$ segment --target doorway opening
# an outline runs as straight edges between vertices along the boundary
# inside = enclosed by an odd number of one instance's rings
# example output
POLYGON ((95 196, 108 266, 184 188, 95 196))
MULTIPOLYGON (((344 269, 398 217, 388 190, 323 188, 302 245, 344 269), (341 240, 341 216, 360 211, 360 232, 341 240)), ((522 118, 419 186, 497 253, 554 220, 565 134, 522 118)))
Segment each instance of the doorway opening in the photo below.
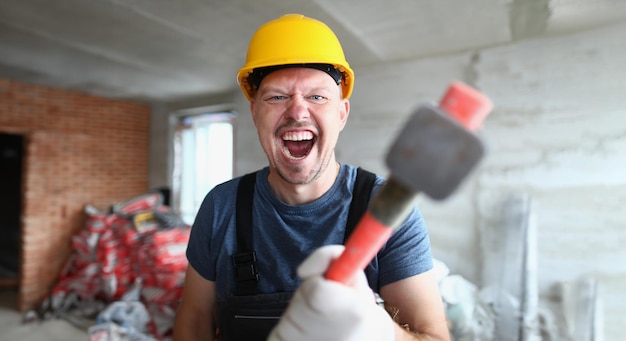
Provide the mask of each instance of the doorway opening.
POLYGON ((5 287, 18 287, 21 264, 21 223, 22 201, 21 195, 22 187, 24 136, 5 133, 0 133, 0 185, 0 286, 5 287))

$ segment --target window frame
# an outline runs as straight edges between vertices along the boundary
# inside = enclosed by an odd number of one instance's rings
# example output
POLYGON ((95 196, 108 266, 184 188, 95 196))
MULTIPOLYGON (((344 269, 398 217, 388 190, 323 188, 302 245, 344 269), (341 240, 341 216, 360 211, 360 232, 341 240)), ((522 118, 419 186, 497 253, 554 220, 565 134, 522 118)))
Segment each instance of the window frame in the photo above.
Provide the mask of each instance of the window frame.
MULTIPOLYGON (((213 106, 176 111, 172 117, 171 123, 173 132, 171 141, 172 145, 172 168, 171 173, 172 179, 171 208, 181 216, 189 224, 193 223, 193 219, 201 203, 202 199, 194 198, 193 214, 184 211, 182 206, 183 202, 182 197, 184 189, 183 178, 185 171, 182 158, 182 142, 183 131, 190 129, 194 129, 192 124, 200 124, 204 125, 214 123, 230 123, 232 131, 231 170, 230 178, 234 177, 236 173, 236 127, 237 113, 233 110, 226 107, 213 106)), ((204 198, 210 189, 202 189, 201 198, 204 198)), ((197 187, 194 183, 193 187, 197 187)))

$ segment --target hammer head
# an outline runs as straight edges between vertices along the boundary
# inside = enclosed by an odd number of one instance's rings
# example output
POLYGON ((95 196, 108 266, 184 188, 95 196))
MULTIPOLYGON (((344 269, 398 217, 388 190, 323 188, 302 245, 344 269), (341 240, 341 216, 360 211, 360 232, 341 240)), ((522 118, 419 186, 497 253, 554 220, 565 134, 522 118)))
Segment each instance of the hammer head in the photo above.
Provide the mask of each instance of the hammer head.
POLYGON ((484 153, 484 147, 479 138, 437 107, 425 104, 416 109, 392 145, 386 157, 386 163, 390 170, 391 177, 403 185, 417 192, 422 192, 434 199, 440 200, 449 196, 480 160, 484 153))

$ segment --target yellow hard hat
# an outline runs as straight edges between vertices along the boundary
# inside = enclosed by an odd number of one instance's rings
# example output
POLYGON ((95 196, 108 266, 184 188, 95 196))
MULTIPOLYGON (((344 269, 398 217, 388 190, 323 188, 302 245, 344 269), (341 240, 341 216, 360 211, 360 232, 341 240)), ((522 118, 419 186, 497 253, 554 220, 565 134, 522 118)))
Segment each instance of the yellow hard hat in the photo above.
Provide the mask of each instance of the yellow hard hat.
POLYGON ((341 85, 344 98, 349 98, 352 92, 354 81, 354 74, 345 58, 340 42, 332 30, 325 24, 319 21, 300 14, 288 14, 268 22, 261 26, 252 37, 249 45, 245 64, 239 71, 237 75, 238 83, 246 97, 251 100, 256 89, 250 77, 255 69, 267 68, 274 70, 290 66, 310 66, 325 71, 334 78, 333 73, 338 73, 338 78, 334 79, 341 85), (323 69, 322 65, 333 65, 332 72, 323 69))

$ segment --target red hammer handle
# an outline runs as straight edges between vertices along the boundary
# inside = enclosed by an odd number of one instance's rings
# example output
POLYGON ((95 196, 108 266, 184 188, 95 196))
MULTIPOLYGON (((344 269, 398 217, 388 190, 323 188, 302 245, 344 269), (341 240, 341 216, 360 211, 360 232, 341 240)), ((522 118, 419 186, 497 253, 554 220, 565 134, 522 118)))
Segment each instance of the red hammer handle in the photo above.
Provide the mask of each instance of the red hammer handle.
POLYGON ((333 263, 326 273, 325 278, 349 285, 358 269, 364 269, 391 236, 393 229, 378 221, 370 212, 366 212, 359 222, 358 227, 351 236, 346 243, 344 252, 333 263))
MULTIPOLYGON (((335 260, 331 264, 325 275, 325 278, 349 285, 358 271, 365 269, 367 265, 388 240, 401 221, 407 216, 410 209, 412 198, 417 194, 406 188, 390 177, 389 181, 382 187, 365 214, 359 222, 355 230, 346 243, 344 252, 335 260)), ((453 82, 440 102, 440 108, 454 118, 468 130, 475 130, 479 128, 484 118, 492 108, 492 102, 479 92, 460 82, 453 82)))

